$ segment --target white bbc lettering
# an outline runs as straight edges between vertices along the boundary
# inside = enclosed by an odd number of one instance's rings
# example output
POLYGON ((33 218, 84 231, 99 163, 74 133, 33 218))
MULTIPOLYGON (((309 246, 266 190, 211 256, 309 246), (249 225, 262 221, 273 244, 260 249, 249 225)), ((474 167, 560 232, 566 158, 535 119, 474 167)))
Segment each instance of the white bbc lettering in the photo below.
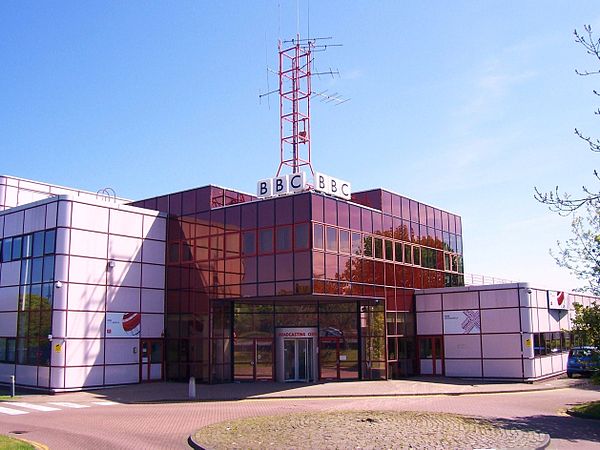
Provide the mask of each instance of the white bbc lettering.
POLYGON ((257 182, 257 197, 262 198, 268 197, 272 196, 273 186, 273 179, 265 179, 257 182))
POLYGON ((291 193, 301 192, 307 189, 306 182, 306 175, 303 171, 299 173, 291 174, 273 178, 261 180, 257 182, 257 197, 263 198, 281 195, 291 193))
POLYGON ((315 190, 334 196, 349 200, 351 199, 351 185, 349 182, 339 179, 320 173, 315 173, 315 190))

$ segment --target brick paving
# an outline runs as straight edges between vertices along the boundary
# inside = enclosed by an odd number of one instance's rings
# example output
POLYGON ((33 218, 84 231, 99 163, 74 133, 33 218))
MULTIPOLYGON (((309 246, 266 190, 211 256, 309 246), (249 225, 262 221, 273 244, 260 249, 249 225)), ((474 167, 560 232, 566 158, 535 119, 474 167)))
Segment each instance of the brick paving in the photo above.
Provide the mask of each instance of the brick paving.
POLYGON ((482 418, 472 418, 451 414, 422 412, 362 411, 306 413, 257 417, 224 422, 202 428, 193 435, 193 440, 200 448, 221 449, 295 449, 299 450, 326 449, 473 449, 508 448, 535 449, 545 447, 551 438, 546 434, 517 428, 508 428, 482 418))

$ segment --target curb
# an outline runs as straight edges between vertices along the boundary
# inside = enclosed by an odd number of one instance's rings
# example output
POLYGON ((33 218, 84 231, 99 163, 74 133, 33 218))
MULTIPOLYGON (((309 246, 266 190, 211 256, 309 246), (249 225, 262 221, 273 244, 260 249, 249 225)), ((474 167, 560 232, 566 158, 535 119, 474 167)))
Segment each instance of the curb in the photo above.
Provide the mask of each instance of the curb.
POLYGON ((132 402, 130 404, 174 403, 215 402, 220 402, 250 400, 256 401, 265 400, 287 400, 310 399, 352 398, 395 397, 419 397, 452 396, 485 395, 500 394, 516 394, 530 392, 539 392, 571 388, 585 383, 581 383, 577 385, 533 388, 532 389, 514 390, 479 391, 469 392, 438 392, 428 393, 420 392, 394 393, 350 394, 321 394, 299 395, 291 395, 283 396, 279 395, 271 396, 245 396, 214 398, 178 399, 144 400, 132 402))
POLYGON ((194 440, 193 435, 190 435, 187 440, 188 445, 192 448, 196 450, 209 450, 199 444, 194 440))

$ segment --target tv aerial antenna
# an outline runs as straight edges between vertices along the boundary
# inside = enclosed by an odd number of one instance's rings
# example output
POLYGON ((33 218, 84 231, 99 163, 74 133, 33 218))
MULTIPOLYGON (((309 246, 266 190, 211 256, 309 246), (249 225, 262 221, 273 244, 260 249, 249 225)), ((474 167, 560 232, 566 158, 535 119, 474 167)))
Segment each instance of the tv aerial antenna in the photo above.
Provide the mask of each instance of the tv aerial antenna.
POLYGON ((278 92, 280 101, 280 162, 277 172, 278 177, 285 168, 290 168, 292 173, 299 173, 303 167, 307 166, 313 176, 314 174, 311 159, 311 140, 310 109, 311 97, 316 96, 324 103, 339 105, 350 100, 337 92, 330 93, 327 89, 319 92, 313 91, 312 86, 312 77, 331 76, 339 76, 339 71, 331 69, 321 72, 314 70, 314 53, 325 51, 329 47, 339 47, 343 44, 326 43, 333 37, 301 39, 299 32, 294 40, 279 40, 278 44, 279 62, 279 70, 276 72, 270 69, 267 70, 277 74, 279 79, 279 88, 258 95, 260 100, 278 92))

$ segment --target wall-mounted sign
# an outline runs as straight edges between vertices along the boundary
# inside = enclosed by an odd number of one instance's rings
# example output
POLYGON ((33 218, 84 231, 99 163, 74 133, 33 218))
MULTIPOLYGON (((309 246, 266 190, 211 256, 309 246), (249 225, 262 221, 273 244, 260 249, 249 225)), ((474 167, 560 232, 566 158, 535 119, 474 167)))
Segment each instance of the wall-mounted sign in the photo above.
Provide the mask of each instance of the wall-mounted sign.
POLYGON ((548 308, 554 310, 568 310, 568 300, 566 292, 551 291, 547 291, 548 295, 548 308))
POLYGON ((443 316, 444 334, 475 334, 481 332, 481 322, 479 310, 464 310, 460 311, 444 311, 443 316))
MULTIPOLYGON (((257 181, 257 197, 264 198, 305 191, 311 188, 307 183, 305 172, 301 172, 257 181)), ((351 200, 351 184, 346 181, 316 172, 314 176, 314 183, 313 190, 348 200, 351 200)))
POLYGON ((54 345, 54 350, 56 353, 60 353, 62 349, 62 345, 61 344, 58 344, 54 345))
POLYGON ((140 333, 141 323, 141 313, 114 313, 110 312, 106 314, 106 337, 138 337, 140 333))

